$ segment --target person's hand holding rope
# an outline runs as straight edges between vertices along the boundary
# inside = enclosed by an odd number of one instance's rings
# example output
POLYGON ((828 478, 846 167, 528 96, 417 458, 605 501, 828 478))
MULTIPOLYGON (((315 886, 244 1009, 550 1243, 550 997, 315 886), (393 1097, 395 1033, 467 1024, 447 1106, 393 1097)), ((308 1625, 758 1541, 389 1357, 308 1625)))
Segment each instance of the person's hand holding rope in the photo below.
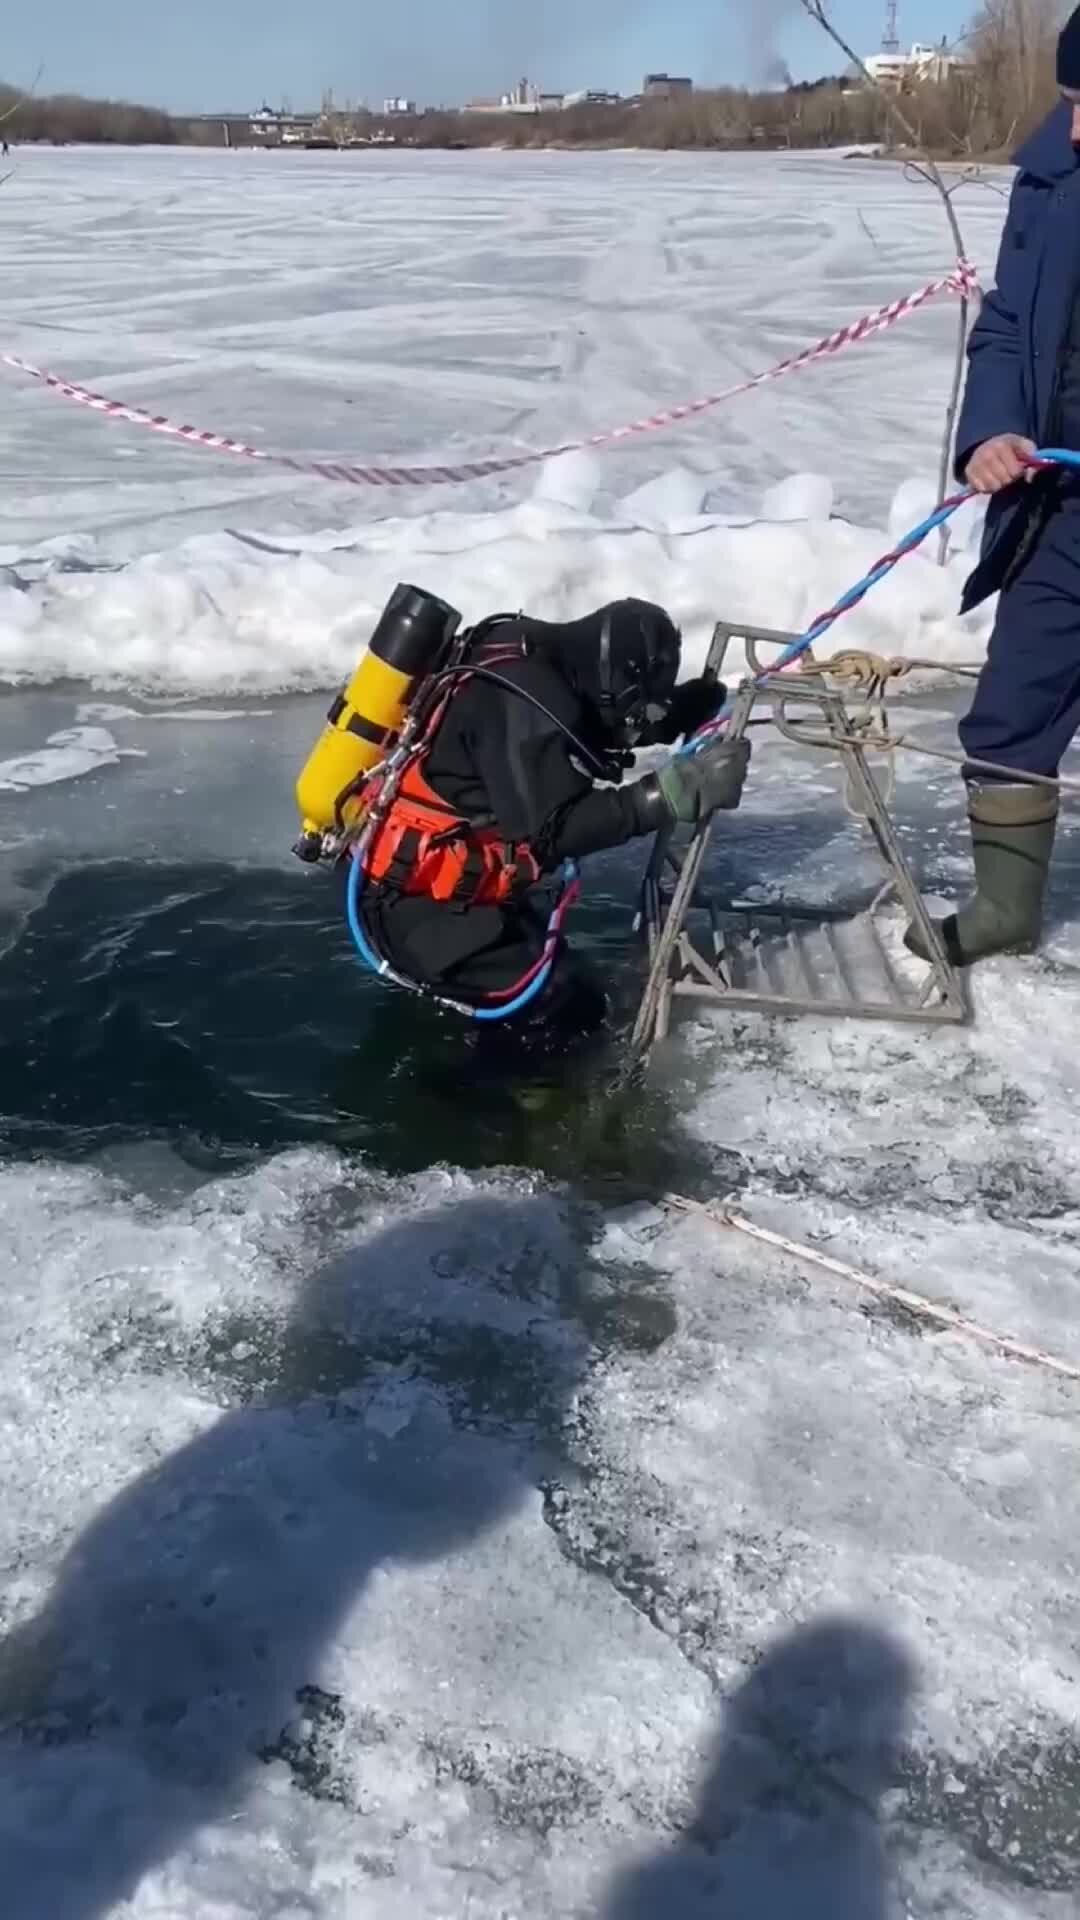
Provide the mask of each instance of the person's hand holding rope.
POLYGON ((988 440, 978 447, 966 467, 965 478, 975 492, 985 495, 994 495, 1023 480, 1030 482, 1042 468, 1035 458, 1037 450, 1034 442, 1023 436, 1007 433, 988 440))

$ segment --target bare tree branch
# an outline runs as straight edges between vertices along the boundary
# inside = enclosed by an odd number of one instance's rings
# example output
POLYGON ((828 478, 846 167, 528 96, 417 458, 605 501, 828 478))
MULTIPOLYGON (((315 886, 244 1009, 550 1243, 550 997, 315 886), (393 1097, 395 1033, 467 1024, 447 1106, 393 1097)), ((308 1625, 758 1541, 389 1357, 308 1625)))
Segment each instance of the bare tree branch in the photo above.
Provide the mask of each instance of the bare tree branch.
MULTIPOLYGON (((897 95, 877 81, 865 63, 844 38, 831 19, 826 0, 800 0, 804 10, 822 29, 879 97, 889 118, 902 135, 907 146, 919 153, 918 163, 908 163, 909 169, 928 181, 939 195, 948 224, 958 262, 967 258, 963 234, 953 201, 953 196, 932 156, 925 149, 919 135, 901 106, 897 95)), ((967 293, 963 292, 960 299, 959 334, 953 380, 946 416, 939 468, 939 498, 944 499, 949 490, 953 441, 962 391, 971 302, 967 293)), ((944 565, 948 552, 948 530, 943 525, 939 541, 939 564, 944 565)))
POLYGON ((16 116, 30 98, 34 96, 44 74, 44 64, 41 62, 29 87, 20 93, 12 104, 0 113, 0 126, 9 122, 16 116))

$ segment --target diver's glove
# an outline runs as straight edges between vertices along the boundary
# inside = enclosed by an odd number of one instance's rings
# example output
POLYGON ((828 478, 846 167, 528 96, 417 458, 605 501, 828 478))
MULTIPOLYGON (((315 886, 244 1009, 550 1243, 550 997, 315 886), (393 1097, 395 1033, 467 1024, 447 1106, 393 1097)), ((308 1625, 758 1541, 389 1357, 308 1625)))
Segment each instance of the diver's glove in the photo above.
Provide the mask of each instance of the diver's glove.
POLYGON ((695 826, 715 810, 734 810, 739 806, 752 752, 748 740, 730 742, 722 739, 697 753, 675 756, 656 774, 647 775, 634 789, 643 832, 678 822, 695 826))
POLYGON ((727 691, 724 685, 713 677, 702 676, 682 683, 675 688, 663 717, 646 726, 638 738, 637 746, 671 745, 681 738, 691 736, 718 715, 726 700, 727 691))
POLYGON ((725 703, 727 696, 727 688, 715 678, 703 676, 683 683, 675 688, 670 710, 670 723, 674 728, 674 738, 692 735, 718 715, 725 703))

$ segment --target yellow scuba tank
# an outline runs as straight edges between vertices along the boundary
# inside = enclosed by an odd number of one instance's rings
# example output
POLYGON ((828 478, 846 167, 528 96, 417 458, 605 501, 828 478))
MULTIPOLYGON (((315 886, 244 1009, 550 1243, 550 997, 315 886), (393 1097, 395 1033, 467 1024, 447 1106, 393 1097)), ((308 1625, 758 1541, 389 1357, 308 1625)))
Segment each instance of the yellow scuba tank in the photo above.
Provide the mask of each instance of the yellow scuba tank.
POLYGON ((418 681, 436 671, 444 662, 462 617, 450 605, 415 587, 399 583, 392 594, 353 677, 331 707, 325 727, 299 777, 296 792, 303 830, 294 850, 301 859, 314 863, 321 857, 324 836, 347 825, 344 808, 359 779, 381 762, 399 729, 418 681))

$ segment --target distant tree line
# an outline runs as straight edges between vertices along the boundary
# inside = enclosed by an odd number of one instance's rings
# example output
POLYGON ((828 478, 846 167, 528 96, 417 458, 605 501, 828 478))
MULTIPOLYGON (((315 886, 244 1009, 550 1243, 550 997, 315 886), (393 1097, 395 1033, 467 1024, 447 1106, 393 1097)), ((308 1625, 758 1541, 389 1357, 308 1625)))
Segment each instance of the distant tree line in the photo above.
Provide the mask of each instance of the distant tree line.
POLYGON ((4 138, 13 143, 28 142, 142 144, 174 144, 186 137, 183 124, 163 111, 122 102, 93 100, 71 95, 20 94, 17 90, 0 84, 0 117, 10 113, 3 123, 4 138))
MULTIPOLYGON (((669 99, 628 101, 616 106, 586 105, 537 115, 435 111, 386 123, 369 113, 335 114, 325 131, 340 143, 391 135, 400 143, 424 148, 501 147, 622 147, 701 150, 810 148, 890 143, 890 126, 880 95, 851 77, 838 76, 761 92, 724 87, 669 99)), ((1066 0, 984 0, 963 45, 968 63, 939 82, 912 83, 905 91, 905 111, 925 148, 942 155, 972 157, 1005 155, 1055 99, 1054 48, 1066 0)), ((121 102, 88 100, 72 96, 20 96, 0 85, 0 114, 18 104, 2 131, 11 142, 109 142, 119 144, 220 143, 222 128, 178 119, 160 111, 121 102)), ((255 138, 246 126, 233 124, 230 139, 255 138)))
POLYGON ((838 79, 815 87, 756 93, 730 88, 701 91, 677 98, 626 102, 617 106, 583 105, 541 114, 445 114, 421 116, 408 127, 397 129, 422 146, 500 146, 516 149, 555 146, 578 147, 630 147, 655 150, 801 146, 879 139, 884 124, 880 103, 849 89, 838 79))

